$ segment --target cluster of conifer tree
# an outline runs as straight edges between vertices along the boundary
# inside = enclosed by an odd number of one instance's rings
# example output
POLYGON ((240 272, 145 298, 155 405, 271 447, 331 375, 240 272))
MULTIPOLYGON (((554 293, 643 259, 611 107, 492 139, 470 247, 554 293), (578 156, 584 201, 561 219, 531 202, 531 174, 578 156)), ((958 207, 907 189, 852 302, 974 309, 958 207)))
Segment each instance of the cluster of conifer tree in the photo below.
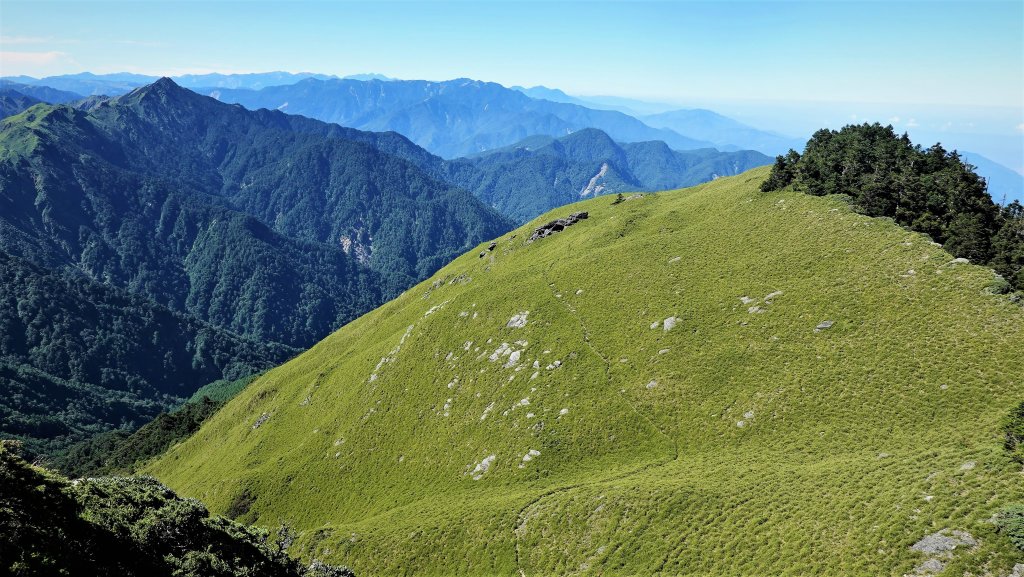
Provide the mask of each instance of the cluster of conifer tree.
POLYGON ((985 181, 954 151, 949 153, 939 143, 926 149, 912 143, 906 134, 898 136, 890 125, 866 124, 847 126, 838 131, 823 129, 812 135, 802 155, 791 149, 787 155, 778 156, 769 177, 760 188, 766 192, 790 186, 812 195, 846 194, 865 215, 891 218, 904 227, 927 234, 956 256, 990 266, 1007 281, 1007 288, 1024 289, 1024 207, 1017 201, 1002 207, 993 202, 985 181))

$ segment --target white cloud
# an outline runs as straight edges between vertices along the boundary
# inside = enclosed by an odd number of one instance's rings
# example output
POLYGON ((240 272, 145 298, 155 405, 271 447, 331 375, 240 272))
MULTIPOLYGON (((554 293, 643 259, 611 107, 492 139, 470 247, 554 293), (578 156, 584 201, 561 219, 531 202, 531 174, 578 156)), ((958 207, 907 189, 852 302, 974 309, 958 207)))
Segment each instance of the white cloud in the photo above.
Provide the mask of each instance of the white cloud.
POLYGON ((74 59, 67 53, 59 51, 43 51, 39 52, 17 51, 0 51, 0 76, 25 74, 36 76, 52 73, 54 68, 70 65, 75 63, 74 59))
POLYGON ((1019 132, 1024 133, 1024 123, 1021 123, 1016 126, 1016 130, 1019 132))
POLYGON ((914 128, 919 126, 919 123, 914 118, 910 118, 906 123, 906 127, 910 128, 914 128))
POLYGON ((890 118, 889 118, 888 122, 891 124, 897 124, 900 122, 901 118, 898 116, 894 116, 890 118))

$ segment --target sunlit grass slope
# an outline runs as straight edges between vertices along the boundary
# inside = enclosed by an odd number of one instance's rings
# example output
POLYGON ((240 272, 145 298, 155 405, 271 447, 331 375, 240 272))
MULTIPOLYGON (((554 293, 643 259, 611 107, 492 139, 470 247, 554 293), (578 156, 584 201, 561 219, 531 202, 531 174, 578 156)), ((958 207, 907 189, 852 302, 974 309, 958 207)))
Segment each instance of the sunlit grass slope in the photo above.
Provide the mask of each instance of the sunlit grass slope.
POLYGON ((943 529, 967 530, 980 544, 956 550, 946 574, 1008 571, 1016 559, 1010 546, 987 521, 998 507, 1024 498, 1024 478, 1000 448, 999 420, 1024 397, 1024 311, 1004 297, 986 294, 993 273, 954 259, 923 236, 854 213, 839 199, 756 191, 768 170, 760 169, 686 190, 652 195, 614 205, 608 197, 561 208, 457 260, 401 297, 348 325, 301 356, 260 378, 149 471, 183 493, 262 525, 292 524, 306 553, 350 565, 361 575, 902 575, 927 559, 909 547, 924 536, 943 529), (591 217, 536 243, 526 243, 533 226, 582 209, 591 217))

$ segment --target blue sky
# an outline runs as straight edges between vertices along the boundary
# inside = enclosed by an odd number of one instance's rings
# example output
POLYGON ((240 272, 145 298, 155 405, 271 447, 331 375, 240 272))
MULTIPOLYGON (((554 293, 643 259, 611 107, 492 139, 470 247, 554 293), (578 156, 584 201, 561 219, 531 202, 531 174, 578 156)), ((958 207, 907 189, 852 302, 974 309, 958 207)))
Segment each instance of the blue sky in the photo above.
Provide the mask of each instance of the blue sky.
MULTIPOLYGON (((0 75, 130 71, 154 74, 283 70, 345 74, 375 72, 402 78, 442 79, 468 77, 512 84, 554 86, 575 94, 609 94, 711 107, 754 119, 760 113, 768 127, 793 133, 802 109, 848 120, 852 116, 884 120, 898 117, 908 129, 925 123, 1001 135, 1012 146, 1024 137, 1024 1, 809 2, 493 2, 209 2, 1 0, 0 11, 0 75), (792 110, 788 121, 772 110, 792 110), (927 120, 915 110, 932 110, 927 120)), ((1001 160, 1019 170, 1024 163, 1004 155, 1001 160)))

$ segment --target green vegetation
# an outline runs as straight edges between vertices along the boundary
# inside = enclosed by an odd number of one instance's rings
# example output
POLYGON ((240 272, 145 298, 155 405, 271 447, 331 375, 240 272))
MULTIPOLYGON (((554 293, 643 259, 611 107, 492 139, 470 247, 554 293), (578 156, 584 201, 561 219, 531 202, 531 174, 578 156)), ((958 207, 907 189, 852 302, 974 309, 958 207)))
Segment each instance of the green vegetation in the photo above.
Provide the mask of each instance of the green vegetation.
POLYGON ((269 528, 285 522, 296 531, 295 552, 352 566, 359 574, 404 575, 872 575, 905 575, 929 559, 911 546, 944 529, 969 532, 978 545, 958 547, 946 562, 946 575, 1006 575, 1022 555, 990 520, 997 511, 1024 500, 1019 466, 1002 447, 1004 415, 1019 401, 1024 372, 1024 308, 990 291, 992 270, 959 261, 924 235, 854 212, 844 197, 758 191, 768 167, 688 189, 613 203, 605 197, 564 207, 470 251, 403 295, 340 329, 305 353, 259 377, 206 422, 196 434, 144 469, 183 494, 202 499, 215 511, 269 528), (533 227, 583 209, 590 217, 544 239, 527 242, 533 227))
POLYGON ((92 99, 77 107, 37 105, 0 122, 0 392, 0 434, 24 440, 27 454, 57 457, 71 445, 104 431, 133 429, 185 399, 209 382, 238 379, 271 368, 426 276, 473 245, 507 230, 512 224, 469 194, 431 177, 413 162, 430 155, 396 134, 370 134, 276 112, 252 112, 192 93, 164 80, 114 99, 92 99))
POLYGON ((210 383, 197 390, 188 401, 190 403, 197 403, 207 399, 219 403, 223 403, 234 397, 255 379, 257 375, 252 375, 241 379, 231 380, 221 380, 210 383))
POLYGON ((1024 505, 1018 504, 1014 504, 1006 507, 1000 510, 995 517, 994 521, 998 531, 1003 534, 1020 550, 1024 552, 1024 505))
POLYGON ((876 124, 849 125, 838 131, 823 129, 814 134, 802 155, 792 150, 785 156, 778 156, 768 178, 762 186, 763 191, 778 190, 791 184, 798 190, 814 195, 845 194, 851 196, 859 210, 868 215, 893 218, 898 224, 929 235, 956 256, 992 266, 1013 287, 1024 290, 1024 207, 1018 201, 1002 208, 996 205, 986 190, 986 184, 956 152, 947 152, 938 144, 926 149, 912 145, 907 135, 897 136, 891 126, 876 124))
POLYGON ((1010 413, 1003 422, 1003 429, 1005 436, 1004 446, 1009 453, 1019 462, 1024 463, 1024 402, 1020 402, 1010 413))
POLYGON ((246 527, 209 513, 199 501, 181 498, 152 478, 123 477, 82 479, 74 482, 27 463, 15 454, 10 442, 0 443, 0 563, 2 573, 13 576, 100 575, 199 577, 263 576, 298 577, 351 577, 351 571, 315 562, 306 567, 286 555, 288 531, 280 531, 275 543, 268 531, 246 527))

